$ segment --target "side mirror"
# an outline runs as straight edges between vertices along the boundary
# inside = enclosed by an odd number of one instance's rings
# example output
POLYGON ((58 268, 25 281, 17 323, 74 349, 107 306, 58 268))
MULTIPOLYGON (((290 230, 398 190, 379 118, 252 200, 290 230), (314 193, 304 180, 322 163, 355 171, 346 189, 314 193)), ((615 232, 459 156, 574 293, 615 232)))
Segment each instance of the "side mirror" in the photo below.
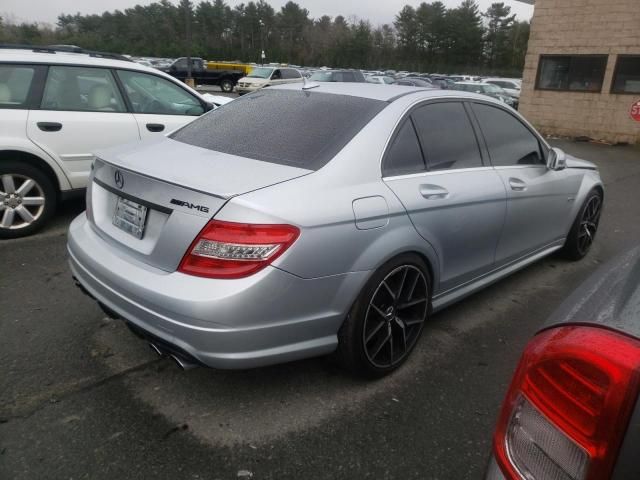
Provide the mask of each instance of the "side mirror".
POLYGON ((205 112, 207 112, 215 109, 216 108, 214 104, 209 102, 206 102, 205 105, 205 112))
POLYGON ((566 155, 564 151, 558 148, 552 148, 548 156, 547 162, 547 166, 549 169, 558 171, 566 168, 566 155))

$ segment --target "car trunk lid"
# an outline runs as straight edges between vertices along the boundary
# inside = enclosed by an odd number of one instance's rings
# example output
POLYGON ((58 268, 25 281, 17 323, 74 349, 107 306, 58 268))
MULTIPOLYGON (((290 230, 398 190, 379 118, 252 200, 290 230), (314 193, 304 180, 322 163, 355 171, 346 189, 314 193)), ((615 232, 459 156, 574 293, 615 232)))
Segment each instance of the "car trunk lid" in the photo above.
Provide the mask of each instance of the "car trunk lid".
POLYGON ((169 140, 157 142, 146 142, 101 152, 95 161, 87 196, 87 215, 95 230, 118 250, 148 265, 170 272, 175 271, 188 248, 198 234, 231 197, 289 180, 307 174, 307 170, 218 153, 169 140))

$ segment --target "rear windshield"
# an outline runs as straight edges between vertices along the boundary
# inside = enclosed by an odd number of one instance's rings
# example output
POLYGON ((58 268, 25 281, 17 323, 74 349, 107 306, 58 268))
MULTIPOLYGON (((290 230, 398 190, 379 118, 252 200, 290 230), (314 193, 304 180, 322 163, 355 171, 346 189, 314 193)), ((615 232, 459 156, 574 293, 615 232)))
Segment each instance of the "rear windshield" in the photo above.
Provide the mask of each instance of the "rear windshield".
POLYGON ((266 89, 235 100, 199 118, 171 135, 174 140, 215 151, 278 164, 288 165, 316 171, 327 163, 376 115, 386 106, 386 102, 358 97, 297 90, 270 90, 266 89))

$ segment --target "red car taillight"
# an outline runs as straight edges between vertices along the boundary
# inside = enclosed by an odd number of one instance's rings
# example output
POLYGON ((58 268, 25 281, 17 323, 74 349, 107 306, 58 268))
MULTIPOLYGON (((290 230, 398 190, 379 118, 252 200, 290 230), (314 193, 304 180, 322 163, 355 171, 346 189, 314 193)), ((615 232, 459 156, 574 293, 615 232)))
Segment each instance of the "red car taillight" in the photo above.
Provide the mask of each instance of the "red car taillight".
POLYGON ((608 478, 612 470, 636 400, 640 383, 640 342, 618 333, 597 327, 571 326, 552 329, 541 333, 532 340, 524 352, 502 408, 494 438, 494 455, 505 477, 510 480, 521 479, 533 480, 538 479, 594 480, 608 478))
POLYGON ((229 279, 246 277, 257 272, 273 262, 278 257, 298 238, 300 232, 297 227, 289 225, 249 224, 212 220, 205 227, 191 245, 181 262, 178 270, 183 273, 210 278, 222 278, 229 279))

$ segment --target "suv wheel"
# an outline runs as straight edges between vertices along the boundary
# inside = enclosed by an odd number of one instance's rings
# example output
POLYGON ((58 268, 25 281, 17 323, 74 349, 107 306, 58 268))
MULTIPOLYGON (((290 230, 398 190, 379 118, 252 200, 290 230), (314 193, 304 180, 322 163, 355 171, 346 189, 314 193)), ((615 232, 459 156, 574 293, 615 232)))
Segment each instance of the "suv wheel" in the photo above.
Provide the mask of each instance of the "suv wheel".
POLYGON ((223 79, 220 84, 221 90, 224 92, 228 93, 232 92, 234 87, 234 83, 229 79, 223 79))
POLYGON ((371 278, 354 304, 339 332, 338 357, 347 368, 359 376, 372 377, 381 377, 393 371, 403 364, 417 343, 428 315, 430 302, 430 280, 427 267, 422 259, 414 254, 404 254, 384 264, 371 278))
POLYGON ((54 213, 56 205, 56 191, 49 177, 35 167, 18 162, 0 162, 0 238, 16 238, 30 235, 40 229, 54 213))

